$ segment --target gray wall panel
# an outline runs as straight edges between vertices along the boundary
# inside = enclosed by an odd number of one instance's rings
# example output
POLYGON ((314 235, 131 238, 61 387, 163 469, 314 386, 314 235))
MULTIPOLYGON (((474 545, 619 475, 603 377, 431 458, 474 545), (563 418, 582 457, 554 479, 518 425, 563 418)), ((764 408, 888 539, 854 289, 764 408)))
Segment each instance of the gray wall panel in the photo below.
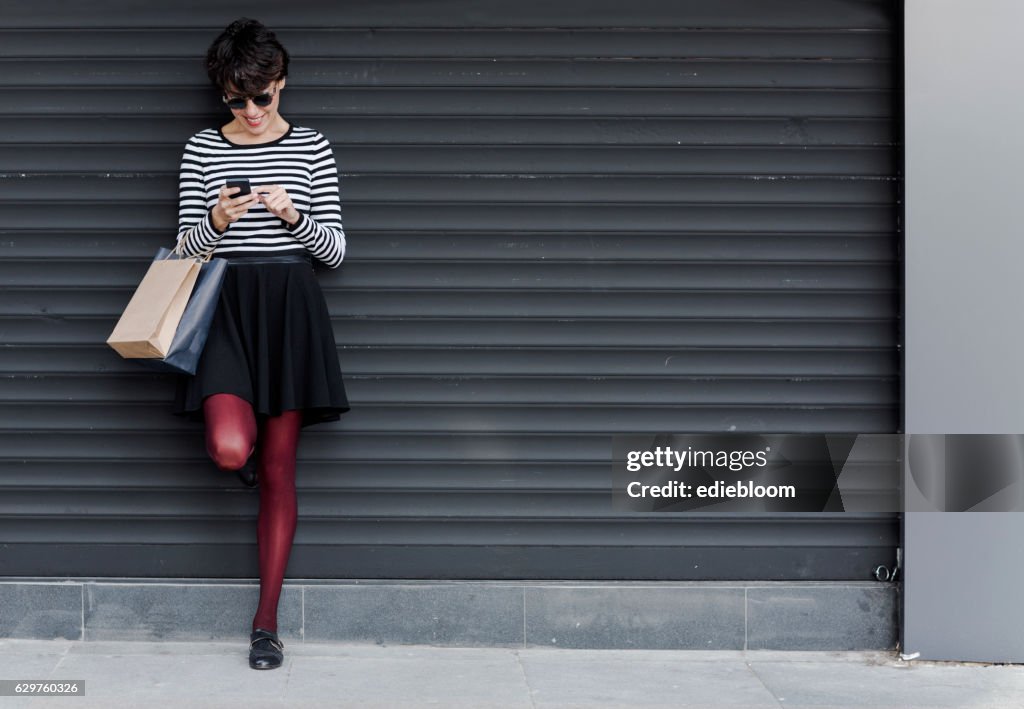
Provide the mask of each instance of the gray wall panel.
POLYGON ((320 271, 354 408, 342 421, 308 429, 299 452, 300 519, 290 577, 777 579, 867 579, 876 565, 893 561, 899 531, 894 515, 682 516, 615 514, 607 488, 611 434, 659 431, 896 431, 899 427, 897 164, 894 5, 860 0, 594 3, 448 1, 309 4, 287 8, 269 2, 151 4, 0 1, 0 345, 0 574, 255 577, 255 499, 205 457, 201 427, 169 415, 172 380, 122 360, 103 343, 158 247, 174 243, 178 161, 191 133, 227 120, 202 71, 201 54, 220 28, 239 15, 255 16, 275 28, 295 58, 281 113, 330 137, 339 165, 349 254, 338 271, 320 271))
MULTIPOLYGON (((1009 82, 1014 82, 1020 71, 1019 28, 1024 20, 1024 6, 1011 0, 984 0, 967 5, 951 0, 909 0, 905 7, 906 39, 907 194, 906 333, 906 431, 912 434, 946 434, 943 458, 952 462, 978 440, 991 440, 991 450, 1019 449, 1024 423, 1020 317, 1022 244, 1020 234, 1020 168, 1024 145, 1020 132, 1024 103, 1009 82)), ((1015 468, 1000 455, 985 455, 970 467, 934 461, 906 476, 907 511, 904 528, 906 563, 903 602, 904 653, 919 653, 922 660, 1024 663, 1024 611, 1020 591, 1024 576, 1019 541, 1024 531, 1024 517, 1018 513, 1021 488, 1015 468), (1002 479, 990 496, 965 510, 944 512, 965 477, 1002 479), (915 481, 929 478, 940 482, 940 498, 934 502, 915 481)))

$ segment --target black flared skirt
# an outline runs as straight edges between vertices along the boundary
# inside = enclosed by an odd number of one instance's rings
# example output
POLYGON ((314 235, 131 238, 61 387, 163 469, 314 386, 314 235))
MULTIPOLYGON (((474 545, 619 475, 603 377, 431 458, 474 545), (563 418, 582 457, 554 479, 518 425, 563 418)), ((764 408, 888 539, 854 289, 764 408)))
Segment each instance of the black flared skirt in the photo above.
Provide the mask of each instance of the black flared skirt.
POLYGON ((204 422, 203 399, 214 393, 232 393, 250 402, 257 417, 278 416, 285 410, 302 409, 302 426, 339 420, 341 414, 350 410, 327 305, 309 255, 227 256, 228 265, 208 338, 200 358, 195 375, 178 374, 173 414, 204 422))

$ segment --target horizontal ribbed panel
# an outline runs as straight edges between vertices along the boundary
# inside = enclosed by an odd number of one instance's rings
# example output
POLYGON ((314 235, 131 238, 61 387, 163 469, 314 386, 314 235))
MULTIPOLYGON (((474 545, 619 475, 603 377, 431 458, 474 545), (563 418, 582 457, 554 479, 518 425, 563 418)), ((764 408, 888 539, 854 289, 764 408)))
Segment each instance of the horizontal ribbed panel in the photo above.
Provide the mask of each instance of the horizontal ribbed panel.
MULTIPOLYGON (((424 116, 519 117, 550 117, 553 113, 569 118, 578 116, 675 117, 690 115, 709 117, 757 116, 778 117, 800 114, 824 118, 843 117, 885 118, 891 111, 893 96, 890 90, 801 89, 781 88, 635 88, 627 92, 587 87, 419 87, 331 86, 322 88, 303 86, 288 89, 288 105, 295 114, 314 115, 319 110, 356 116, 372 116, 407 113, 411 102, 424 116)), ((141 117, 179 112, 196 114, 213 108, 218 99, 210 89, 163 87, 140 92, 140 86, 106 87, 99 91, 70 82, 57 88, 4 88, 7 116, 74 114, 79 121, 110 113, 130 114, 141 117)))
MULTIPOLYGON (((717 91, 727 88, 774 88, 780 73, 787 74, 787 88, 801 89, 878 91, 889 87, 893 69, 888 61, 836 60, 825 63, 817 59, 778 61, 741 59, 728 61, 659 59, 622 61, 616 58, 576 58, 572 60, 534 58, 529 60, 503 59, 329 59, 296 61, 290 65, 290 72, 309 77, 301 87, 335 89, 340 81, 347 89, 362 87, 435 87, 441 89, 461 86, 488 87, 572 88, 629 85, 633 91, 645 87, 702 88, 717 91)), ((127 63, 119 59, 96 58, 83 65, 49 59, 0 58, 0 71, 9 74, 8 86, 32 88, 90 86, 108 89, 139 85, 140 78, 146 87, 175 88, 194 80, 196 68, 193 57, 178 59, 140 59, 127 63)))
MULTIPOLYGON (((798 154, 813 146, 891 146, 896 141, 890 116, 867 117, 753 116, 747 111, 742 119, 722 116, 621 116, 605 118, 577 115, 570 121, 528 116, 507 117, 503 115, 470 118, 454 115, 389 116, 385 115, 337 115, 292 111, 289 118, 299 124, 316 122, 325 135, 337 137, 333 143, 364 144, 503 145, 609 145, 665 145, 676 149, 682 146, 732 145, 789 146, 798 154)), ((179 151, 189 135, 221 119, 213 113, 215 100, 209 100, 209 115, 168 118, 164 115, 124 116, 92 116, 87 122, 57 105, 51 113, 33 115, 29 121, 23 115, 9 116, 0 111, 0 145, 46 144, 69 145, 104 143, 114 134, 124 148, 165 143, 179 151)), ((339 164, 340 173, 347 175, 347 165, 339 164)), ((180 105, 170 110, 180 113, 180 105)))
MULTIPOLYGON (((454 258, 520 261, 538 251, 544 251, 547 260, 577 260, 583 257, 602 257, 624 262, 671 259, 696 261, 728 258, 740 250, 748 259, 765 262, 826 261, 833 263, 866 261, 883 262, 896 256, 897 247, 888 233, 836 233, 827 240, 819 233, 706 233, 680 229, 674 231, 635 233, 569 231, 555 232, 538 230, 530 232, 476 231, 457 233, 450 231, 376 231, 374 240, 367 240, 361 252, 350 257, 353 261, 385 258, 415 260, 446 260, 454 258)), ((89 257, 123 261, 127 256, 140 259, 134 266, 141 275, 153 254, 148 236, 160 234, 157 230, 123 233, 89 233, 76 230, 30 232, 5 231, 7 257, 13 259, 39 258, 89 239, 89 257)), ((680 284, 674 291, 685 290, 685 284, 680 284)))
MULTIPOLYGON (((486 375, 477 378, 392 376, 379 378, 361 377, 352 379, 352 390, 357 398, 372 404, 445 405, 464 404, 468 396, 478 405, 514 405, 537 404, 549 407, 619 405, 624 406, 705 405, 712 395, 719 399, 718 405, 769 405, 786 396, 794 404, 815 404, 839 406, 894 404, 892 386, 882 381, 849 379, 829 380, 818 378, 794 382, 788 378, 770 379, 732 378, 713 382, 682 377, 672 380, 653 378, 637 379, 622 377, 591 383, 584 377, 559 376, 502 378, 486 375)), ((76 402, 105 401, 112 395, 123 401, 161 402, 166 388, 162 380, 147 381, 120 377, 37 375, 33 377, 7 379, 4 395, 17 400, 67 401, 67 391, 77 391, 76 402)), ((120 417, 112 416, 94 425, 118 427, 120 417)), ((11 428, 26 424, 25 416, 19 415, 18 421, 7 423, 11 428)), ((51 424, 56 428, 65 417, 57 414, 51 424)))
MULTIPOLYGON (((662 58, 678 61, 749 59, 764 62, 776 60, 891 61, 893 48, 888 27, 851 32, 816 28, 813 32, 755 27, 741 29, 680 27, 631 30, 619 23, 615 28, 575 29, 570 33, 558 29, 461 27, 459 31, 407 28, 374 27, 372 32, 358 29, 305 27, 300 30, 285 27, 276 32, 292 53, 296 67, 321 58, 335 62, 354 59, 365 63, 397 58, 454 60, 464 58, 496 60, 511 58, 541 60, 553 57, 617 59, 662 58)), ((179 28, 172 33, 146 28, 126 30, 60 28, 8 30, 0 28, 0 59, 39 59, 141 57, 144 62, 151 57, 193 59, 205 51, 211 39, 210 29, 179 28)), ((158 71, 166 71, 167 64, 159 64, 158 71)), ((659 10, 662 17, 668 7, 664 5, 659 10)))
MULTIPOLYGON (((558 145, 534 146, 490 145, 411 146, 379 144, 360 146, 353 144, 334 147, 349 182, 374 174, 443 175, 471 173, 495 175, 528 172, 563 175, 612 174, 667 174, 702 173, 712 175, 762 175, 781 170, 792 176, 857 174, 863 177, 887 177, 892 171, 890 148, 871 146, 837 147, 817 146, 798 151, 780 147, 723 146, 635 145, 558 145)), ((110 172, 109 180, 114 181, 124 177, 149 178, 154 165, 169 165, 180 158, 180 146, 140 145, 130 151, 111 152, 103 146, 77 145, 71 154, 61 145, 11 145, 0 142, 0 171, 38 178, 41 173, 88 173, 99 165, 110 172)), ((400 134, 389 139, 397 143, 401 138, 400 134)))
MULTIPOLYGON (((470 288, 398 288, 391 290, 370 287, 363 289, 350 288, 333 290, 327 298, 328 305, 337 307, 356 317, 517 317, 640 318, 712 318, 793 317, 803 309, 805 317, 815 319, 817 308, 827 303, 835 318, 886 318, 891 312, 894 298, 888 293, 868 292, 864 289, 813 293, 814 304, 807 295, 784 290, 738 288, 734 293, 693 289, 687 291, 617 288, 614 302, 608 303, 608 291, 583 292, 571 289, 535 288, 525 293, 512 288, 494 288, 486 291, 470 288), (470 294, 474 302, 465 302, 470 294), (600 304, 600 315, 594 314, 600 304)), ((28 287, 7 289, 0 314, 32 316, 44 313, 61 313, 61 317, 78 316, 107 316, 112 308, 119 307, 133 288, 127 286, 123 289, 67 287, 46 289, 28 287)))
MULTIPOLYGON (((227 119, 202 70, 201 56, 227 17, 256 16, 276 30, 294 57, 281 114, 325 133, 336 149, 349 249, 340 270, 319 270, 353 407, 343 420, 304 431, 299 458, 300 521, 289 574, 304 577, 767 579, 865 579, 878 564, 890 564, 899 538, 895 515, 679 515, 613 513, 608 486, 612 435, 661 431, 894 432, 900 424, 898 89, 892 3, 860 0, 588 3, 461 0, 293 5, 234 1, 191 7, 109 0, 79 5, 44 0, 5 9, 0 38, 0 333, 0 559, 5 575, 256 576, 253 524, 257 497, 207 459, 201 427, 170 415, 172 381, 121 359, 103 343, 159 246, 170 246, 176 228, 177 168, 187 136, 227 119)), ((881 462, 855 494, 868 500, 891 485, 881 462)))
MULTIPOLYGON (((339 3, 328 10, 317 4, 296 3, 288 5, 262 0, 220 0, 216 4, 192 3, 182 5, 151 3, 140 6, 135 0, 100 0, 92 4, 69 3, 58 0, 41 0, 31 4, 17 3, 4 8, 6 28, 140 28, 151 31, 159 27, 220 29, 232 18, 248 13, 283 33, 289 28, 348 28, 375 29, 379 27, 440 28, 640 28, 656 30, 678 27, 735 29, 750 28, 890 30, 892 21, 892 4, 881 0, 790 0, 767 5, 761 0, 634 0, 626 4, 618 0, 588 0, 584 9, 576 2, 552 2, 548 0, 524 0, 511 4, 504 0, 432 0, 428 2, 406 2, 388 0, 372 3, 339 3)), ((447 47, 447 40, 439 36, 439 47, 447 47)))
MULTIPOLYGON (((335 323, 336 338, 342 343, 355 347, 373 345, 471 346, 476 345, 533 346, 620 347, 627 342, 640 341, 650 346, 731 347, 768 347, 772 342, 809 347, 865 346, 893 348, 897 343, 889 322, 770 321, 761 318, 735 322, 700 319, 689 322, 678 320, 647 321, 627 320, 564 321, 554 318, 517 318, 508 320, 465 318, 441 319, 437 318, 395 319, 376 318, 369 321, 356 320, 346 323, 335 323)), ((103 323, 79 318, 51 318, 9 318, 6 323, 14 331, 8 342, 15 343, 87 344, 106 339, 103 323)))
MULTIPOLYGON (((469 346, 464 348, 449 345, 440 349, 411 344, 407 347, 378 346, 346 348, 343 352, 349 371, 361 374, 405 374, 411 371, 428 371, 436 375, 453 374, 577 374, 582 371, 595 375, 625 374, 655 377, 708 374, 718 377, 748 374, 756 367, 761 376, 794 376, 835 375, 873 377, 892 359, 888 348, 857 349, 834 346, 811 349, 794 347, 669 349, 640 345, 599 348, 469 346)), ((6 374, 31 373, 103 372, 144 377, 137 365, 124 361, 110 361, 106 346, 93 345, 11 346, 0 348, 0 366, 6 374)))
MULTIPOLYGON (((895 196, 894 184, 882 177, 875 180, 864 178, 847 185, 849 178, 841 176, 779 177, 771 175, 748 177, 621 176, 589 174, 566 176, 485 175, 435 176, 409 177, 400 175, 357 178, 346 180, 346 195, 354 204, 393 203, 423 203, 424 208, 431 205, 484 203, 490 205, 506 203, 535 205, 541 203, 645 204, 697 205, 726 204, 731 208, 782 203, 796 206, 821 204, 880 205, 892 206, 895 196)), ((8 178, 4 194, 0 196, 0 205, 41 201, 57 206, 66 203, 116 200, 127 205, 133 202, 163 208, 169 203, 165 195, 177 189, 177 175, 118 175, 95 180, 90 172, 76 175, 28 175, 8 178)))

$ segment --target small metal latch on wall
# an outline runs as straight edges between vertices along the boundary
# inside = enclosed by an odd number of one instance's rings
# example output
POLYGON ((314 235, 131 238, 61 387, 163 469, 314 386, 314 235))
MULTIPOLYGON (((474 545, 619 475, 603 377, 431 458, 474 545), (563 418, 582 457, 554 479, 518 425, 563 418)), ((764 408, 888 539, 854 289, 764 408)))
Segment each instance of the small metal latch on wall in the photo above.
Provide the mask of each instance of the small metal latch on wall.
POLYGON ((897 546, 896 553, 896 563, 894 567, 891 571, 886 565, 879 565, 874 571, 874 576, 878 581, 887 582, 895 582, 898 574, 901 568, 902 556, 902 549, 897 546))

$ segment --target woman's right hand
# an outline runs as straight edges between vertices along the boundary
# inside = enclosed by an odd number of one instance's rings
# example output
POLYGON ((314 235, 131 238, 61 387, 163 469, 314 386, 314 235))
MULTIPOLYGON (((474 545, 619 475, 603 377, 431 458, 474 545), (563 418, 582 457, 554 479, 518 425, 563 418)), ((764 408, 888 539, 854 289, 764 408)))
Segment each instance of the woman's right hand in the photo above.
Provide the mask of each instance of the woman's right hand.
POLYGON ((240 191, 240 187, 225 187, 220 188, 218 201, 214 206, 211 213, 211 219, 215 228, 220 232, 224 232, 229 224, 236 221, 248 212, 249 208, 258 201, 258 195, 254 192, 241 197, 231 197, 236 193, 240 191))

